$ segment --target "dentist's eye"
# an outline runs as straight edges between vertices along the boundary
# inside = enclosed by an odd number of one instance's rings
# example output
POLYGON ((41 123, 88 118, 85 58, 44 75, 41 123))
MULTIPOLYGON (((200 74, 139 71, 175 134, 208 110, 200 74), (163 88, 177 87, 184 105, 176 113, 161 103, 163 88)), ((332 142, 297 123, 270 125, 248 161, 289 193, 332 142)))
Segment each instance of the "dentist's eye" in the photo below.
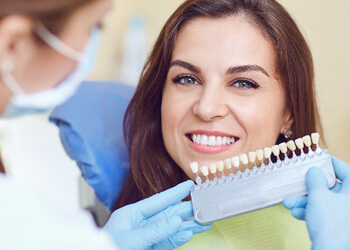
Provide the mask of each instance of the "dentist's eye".
POLYGON ((238 79, 233 82, 232 86, 242 89, 248 89, 252 88, 256 89, 260 87, 258 84, 251 80, 247 79, 238 79))
POLYGON ((192 76, 186 75, 180 75, 178 76, 177 76, 173 78, 172 79, 173 83, 178 84, 182 84, 188 86, 195 85, 193 84, 198 84, 198 82, 196 78, 192 76))

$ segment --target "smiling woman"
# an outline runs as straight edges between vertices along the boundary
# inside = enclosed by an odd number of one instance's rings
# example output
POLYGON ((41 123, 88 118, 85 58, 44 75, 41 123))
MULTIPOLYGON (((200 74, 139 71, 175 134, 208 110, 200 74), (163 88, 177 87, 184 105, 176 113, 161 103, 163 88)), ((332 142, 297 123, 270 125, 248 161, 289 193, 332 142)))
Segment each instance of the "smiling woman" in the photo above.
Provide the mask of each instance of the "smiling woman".
MULTIPOLYGON (((119 207, 161 191, 189 178, 195 178, 190 168, 190 163, 196 161, 201 165, 208 165, 214 162, 269 146, 321 130, 314 95, 314 82, 312 58, 305 40, 291 17, 280 4, 273 0, 262 1, 256 0, 188 0, 183 3, 169 19, 162 30, 145 66, 136 92, 127 110, 124 127, 131 163, 129 177, 122 195, 116 206, 119 207)), ((220 241, 224 249, 235 247, 239 249, 250 249, 266 247, 278 249, 309 246, 307 233, 304 227, 291 220, 288 212, 278 206, 269 209, 252 213, 214 224, 213 229, 199 240, 208 239, 217 247, 220 241), (253 241, 251 237, 262 237, 253 241), (224 234, 229 231, 230 237, 224 234)), ((199 249, 198 241, 194 240, 191 249, 199 249)), ((211 249, 209 241, 206 249, 211 249)))

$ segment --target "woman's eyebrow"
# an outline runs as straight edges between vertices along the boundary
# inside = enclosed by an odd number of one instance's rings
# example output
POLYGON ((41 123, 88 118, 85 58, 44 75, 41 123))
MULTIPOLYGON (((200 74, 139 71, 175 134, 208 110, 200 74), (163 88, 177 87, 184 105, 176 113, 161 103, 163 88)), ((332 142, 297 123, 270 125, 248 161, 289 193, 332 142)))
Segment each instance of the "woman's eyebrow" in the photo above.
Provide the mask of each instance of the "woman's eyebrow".
POLYGON ((195 73, 201 73, 200 69, 197 67, 187 62, 180 60, 175 60, 170 63, 169 68, 170 69, 171 67, 176 65, 181 66, 195 73))
POLYGON ((226 71, 226 75, 228 75, 238 73, 250 71, 259 71, 266 75, 266 76, 270 77, 266 70, 260 66, 258 65, 240 65, 242 66, 237 66, 231 67, 226 71))

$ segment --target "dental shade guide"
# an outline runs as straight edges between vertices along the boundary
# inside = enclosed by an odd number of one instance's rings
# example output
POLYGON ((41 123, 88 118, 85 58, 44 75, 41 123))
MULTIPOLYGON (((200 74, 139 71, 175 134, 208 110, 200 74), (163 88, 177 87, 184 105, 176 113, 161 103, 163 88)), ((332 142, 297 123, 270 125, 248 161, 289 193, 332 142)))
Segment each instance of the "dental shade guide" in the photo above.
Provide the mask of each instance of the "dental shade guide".
POLYGON ((214 180, 208 180, 208 167, 200 168, 206 179, 202 184, 198 172, 198 163, 191 163, 191 168, 197 171, 197 184, 192 188, 191 193, 194 214, 196 221, 202 224, 209 224, 227 218, 260 209, 280 203, 287 197, 306 195, 307 191, 305 183, 305 179, 308 169, 314 166, 319 168, 325 173, 329 187, 333 187, 336 183, 336 179, 330 155, 328 150, 320 148, 318 144, 319 140, 319 134, 314 132, 311 136, 307 136, 291 141, 253 152, 230 158, 222 162, 210 165, 210 172, 215 176, 214 180), (241 172, 239 168, 240 164, 245 165, 245 171, 241 172), (228 176, 223 174, 224 165, 229 172, 228 176), (272 154, 278 159, 274 162, 270 159, 272 154), (232 166, 237 169, 236 175, 231 171, 232 166), (300 149, 300 156, 295 154, 296 149, 300 149), (306 154, 303 152, 304 146, 309 149, 306 154), (248 169, 248 163, 253 165, 252 169, 248 169), (289 148, 291 158, 286 154, 289 148), (197 168, 192 168, 192 164, 196 164, 197 168), (312 143, 316 149, 312 151, 312 143), (218 171, 222 174, 217 176, 218 171))

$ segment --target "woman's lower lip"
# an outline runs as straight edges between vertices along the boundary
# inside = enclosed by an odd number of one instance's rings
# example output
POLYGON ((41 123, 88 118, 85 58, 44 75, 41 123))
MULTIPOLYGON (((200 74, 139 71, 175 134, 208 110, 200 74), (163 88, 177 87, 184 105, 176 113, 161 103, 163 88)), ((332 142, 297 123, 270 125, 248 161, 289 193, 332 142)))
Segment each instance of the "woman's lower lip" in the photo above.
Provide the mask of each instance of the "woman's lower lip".
POLYGON ((195 151, 199 153, 208 154, 215 154, 223 152, 230 149, 234 144, 225 145, 217 146, 213 146, 203 145, 195 143, 192 141, 187 136, 188 143, 189 141, 189 146, 195 151))

